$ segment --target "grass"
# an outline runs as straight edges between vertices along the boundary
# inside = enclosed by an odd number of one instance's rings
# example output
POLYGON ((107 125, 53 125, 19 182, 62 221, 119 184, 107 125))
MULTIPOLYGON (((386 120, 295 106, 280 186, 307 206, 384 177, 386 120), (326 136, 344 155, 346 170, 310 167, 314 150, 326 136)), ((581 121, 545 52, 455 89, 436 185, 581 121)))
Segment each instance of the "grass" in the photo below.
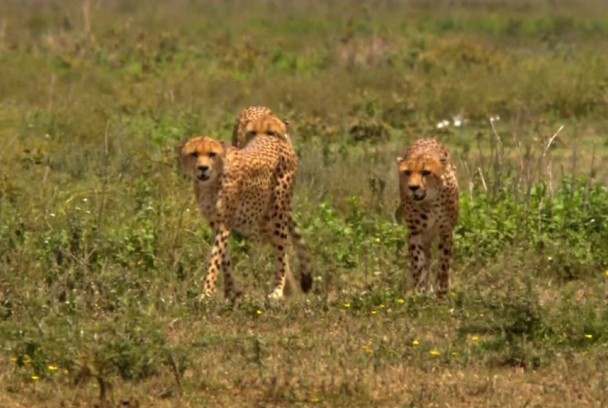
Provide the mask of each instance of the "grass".
POLYGON ((604 368, 608 353, 608 191, 606 184, 608 90, 606 6, 601 1, 563 2, 558 10, 543 1, 491 2, 360 2, 225 2, 43 1, 28 0, 0 5, 0 345, 0 406, 185 406, 601 406, 608 401, 604 368), (274 271, 268 248, 235 240, 233 255, 238 281, 248 295, 238 305, 226 303, 219 295, 204 304, 198 301, 212 234, 196 211, 189 183, 178 170, 173 144, 199 133, 229 140, 234 117, 244 106, 265 104, 291 122, 300 164, 294 207, 316 267, 314 293, 277 304, 266 302, 274 271), (405 227, 396 222, 397 186, 395 159, 417 137, 439 137, 456 158, 461 189, 461 219, 457 229, 453 290, 445 302, 405 291, 409 284, 405 227))

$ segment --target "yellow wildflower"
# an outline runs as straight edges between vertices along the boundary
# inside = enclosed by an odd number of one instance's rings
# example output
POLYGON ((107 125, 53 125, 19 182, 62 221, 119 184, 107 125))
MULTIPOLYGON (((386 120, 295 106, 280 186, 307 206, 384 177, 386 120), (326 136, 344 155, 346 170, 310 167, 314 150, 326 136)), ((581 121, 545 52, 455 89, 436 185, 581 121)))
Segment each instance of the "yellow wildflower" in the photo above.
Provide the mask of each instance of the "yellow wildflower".
POLYGON ((605 271, 604 272, 605 277, 607 277, 608 279, 608 269, 605 271))
POLYGON ((319 403, 321 401, 319 397, 314 396, 310 398, 310 402, 313 403, 319 403))
POLYGON ((452 351, 452 356, 455 357, 456 357, 460 354, 459 353, 454 351, 453 353, 452 351))
POLYGON ((351 304, 349 303, 344 303, 343 306, 346 310, 347 309, 351 307, 351 304))
POLYGON ((10 361, 12 364, 16 364, 18 359, 16 358, 18 357, 12 357, 11 356, 10 361))
POLYGON ((399 300, 398 298, 396 302, 401 305, 403 305, 405 302, 405 300, 401 298, 399 300))
POLYGON ((412 345, 415 347, 417 347, 420 343, 418 339, 415 339, 412 341, 412 345))
POLYGON ((471 340, 475 343, 477 343, 479 340, 479 336, 475 335, 476 336, 472 336, 471 340))
POLYGON ((40 378, 36 375, 32 375, 31 379, 34 381, 38 381, 39 379, 40 378))
POLYGON ((589 340, 591 340, 593 337, 593 335, 591 334, 585 334, 584 337, 589 340))
POLYGON ((50 372, 56 372, 58 369, 58 367, 54 365, 48 365, 48 367, 47 367, 50 372))
POLYGON ((258 309, 256 312, 257 315, 261 315, 262 313, 262 311, 258 309))
POLYGON ((377 314, 376 310, 372 310, 371 313, 372 315, 376 315, 377 314))
POLYGON ((439 357, 441 353, 439 351, 435 350, 431 350, 430 353, 431 356, 434 357, 439 357))

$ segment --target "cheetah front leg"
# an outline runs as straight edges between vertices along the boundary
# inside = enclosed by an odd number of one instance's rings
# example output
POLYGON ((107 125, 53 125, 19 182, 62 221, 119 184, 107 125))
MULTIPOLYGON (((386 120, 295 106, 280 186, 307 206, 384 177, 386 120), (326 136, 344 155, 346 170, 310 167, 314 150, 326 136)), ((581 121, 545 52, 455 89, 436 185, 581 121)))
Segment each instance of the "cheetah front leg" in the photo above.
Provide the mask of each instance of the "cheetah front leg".
POLYGON ((217 284, 217 277, 221 268, 224 271, 226 294, 239 293, 233 280, 229 246, 230 230, 223 224, 219 224, 214 230, 214 242, 207 275, 204 281, 203 292, 201 296, 201 300, 211 297, 216 290, 217 284))
POLYGON ((224 273, 224 278, 225 288, 224 290, 225 298, 230 299, 234 299, 238 298, 242 296, 242 292, 237 285, 235 281, 232 266, 231 256, 230 241, 228 240, 222 259, 222 266, 224 273))
POLYGON ((453 236, 452 231, 442 231, 440 234, 440 241, 438 247, 440 254, 440 266, 437 277, 437 284, 438 286, 437 295, 442 298, 446 296, 450 287, 450 273, 453 251, 453 236))
POLYGON ((423 240, 421 232, 413 229, 411 229, 409 239, 409 248, 410 266, 413 283, 415 289, 423 292, 429 290, 430 251, 430 244, 424 240, 423 240))

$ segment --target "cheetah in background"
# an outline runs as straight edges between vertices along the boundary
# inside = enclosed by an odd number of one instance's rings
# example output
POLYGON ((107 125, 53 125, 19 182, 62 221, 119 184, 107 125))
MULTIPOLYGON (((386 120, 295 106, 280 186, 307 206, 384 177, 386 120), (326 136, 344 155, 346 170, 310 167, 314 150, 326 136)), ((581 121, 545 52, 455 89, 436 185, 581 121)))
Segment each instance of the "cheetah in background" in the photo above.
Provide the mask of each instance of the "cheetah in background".
MULTIPOLYGON (((254 135, 247 132, 247 125, 253 121, 268 116, 273 116, 272 112, 269 108, 261 106, 256 107, 250 107, 243 109, 237 118, 233 127, 232 142, 232 147, 243 148, 248 143, 249 143, 254 136, 254 135)), ((268 135, 272 137, 278 137, 284 140, 291 142, 288 133, 288 122, 283 121, 286 127, 285 132, 280 134, 271 130, 268 135)))
POLYGON ((429 290, 429 276, 431 264, 431 250, 434 239, 439 236, 439 247, 440 267, 437 276, 437 295, 442 298, 448 293, 450 284, 450 271, 453 252, 453 232, 457 224, 459 212, 459 190, 456 177, 456 169, 445 146, 433 139, 420 139, 408 148, 404 156, 398 158, 400 197, 403 216, 409 228, 409 240, 408 244, 413 282, 416 290, 429 290))
POLYGON ((245 235, 259 235, 272 244, 276 254, 276 284, 269 298, 283 298, 289 268, 286 252, 289 236, 294 245, 300 266, 300 285, 303 292, 309 292, 312 286, 312 268, 303 240, 297 229, 291 207, 298 159, 291 143, 285 140, 287 128, 283 121, 271 115, 263 115, 246 123, 243 130, 250 140, 243 148, 227 147, 222 143, 210 137, 195 137, 184 144, 180 151, 183 169, 192 177, 197 203, 202 214, 208 221, 214 233, 214 242, 202 297, 207 297, 215 293, 218 271, 223 270, 225 281, 225 294, 228 299, 242 295, 234 280, 230 255, 230 234, 233 229, 245 235))

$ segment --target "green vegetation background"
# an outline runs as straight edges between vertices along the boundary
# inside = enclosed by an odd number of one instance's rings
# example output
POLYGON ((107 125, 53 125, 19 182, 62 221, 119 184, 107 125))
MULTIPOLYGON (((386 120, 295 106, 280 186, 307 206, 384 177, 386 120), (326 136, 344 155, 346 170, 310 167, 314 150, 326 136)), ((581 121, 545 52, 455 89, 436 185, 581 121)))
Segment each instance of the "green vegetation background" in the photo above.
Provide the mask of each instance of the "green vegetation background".
POLYGON ((581 406, 608 402, 605 366, 608 353, 608 198, 606 164, 608 157, 608 6, 600 1, 320 1, 230 1, 26 0, 0 2, 0 377, 0 406, 524 406, 581 406), (248 105, 265 105, 293 124, 293 138, 301 160, 294 206, 316 267, 314 292, 273 305, 266 302, 274 271, 267 247, 239 240, 233 242, 237 279, 248 296, 238 305, 227 304, 220 295, 203 305, 198 300, 212 233, 196 211, 189 182, 178 170, 173 145, 194 135, 208 134, 228 141, 235 116, 248 105), (452 291, 447 302, 408 293, 407 230, 396 221, 397 183, 395 159, 414 139, 436 136, 449 147, 456 161, 462 193, 452 291))

